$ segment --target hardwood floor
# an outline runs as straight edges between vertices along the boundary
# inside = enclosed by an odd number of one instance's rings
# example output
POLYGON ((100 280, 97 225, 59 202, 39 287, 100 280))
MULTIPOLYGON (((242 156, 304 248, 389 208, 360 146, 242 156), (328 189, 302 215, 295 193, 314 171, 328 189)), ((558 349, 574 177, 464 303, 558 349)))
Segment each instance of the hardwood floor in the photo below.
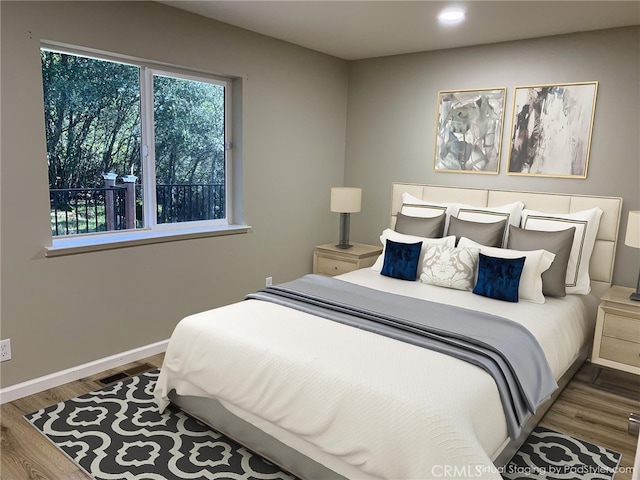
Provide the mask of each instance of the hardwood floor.
POLYGON ((162 365, 164 354, 160 354, 88 377, 2 405, 0 409, 1 440, 0 447, 0 480, 92 480, 88 476, 24 419, 23 415, 62 401, 105 387, 99 380, 122 371, 136 369, 147 363, 158 368, 162 365))
POLYGON ((590 386, 590 381, 596 368, 590 364, 585 364, 573 378, 541 422, 541 426, 573 436, 610 449, 622 453, 621 466, 622 470, 615 475, 615 480, 631 480, 637 442, 637 438, 627 433, 629 412, 640 412, 640 380, 634 375, 603 370, 598 380, 603 388, 618 388, 635 397, 635 399, 590 386))
MULTIPOLYGON (((23 415, 50 405, 104 387, 98 380, 121 371, 136 368, 146 363, 158 368, 162 365, 163 353, 149 358, 70 383, 3 405, 1 409, 0 479, 5 480, 92 480, 23 419, 23 415)), ((586 363, 569 384, 541 422, 542 426, 574 436, 622 453, 621 465, 625 470, 616 475, 615 480, 631 480, 636 446, 636 439, 627 433, 627 419, 630 412, 640 412, 640 401, 589 386, 593 373, 593 367, 586 363)), ((625 388, 633 394, 640 394, 640 383, 637 377, 605 372, 599 379, 600 383, 625 388)))

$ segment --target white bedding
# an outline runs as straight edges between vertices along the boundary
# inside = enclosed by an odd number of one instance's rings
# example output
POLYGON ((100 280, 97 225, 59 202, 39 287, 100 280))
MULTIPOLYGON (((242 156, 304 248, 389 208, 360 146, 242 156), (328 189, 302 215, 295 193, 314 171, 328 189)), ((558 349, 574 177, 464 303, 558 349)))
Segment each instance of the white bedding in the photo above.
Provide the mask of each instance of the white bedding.
MULTIPOLYGON (((444 478, 446 468, 462 477, 501 479, 491 460, 503 446, 508 435, 497 388, 491 376, 476 366, 438 353, 270 303, 250 300, 187 317, 177 325, 169 345, 154 396, 162 410, 168 405, 168 393, 174 388, 179 395, 201 396, 218 400, 231 412, 347 478, 406 479, 444 478)), ((563 299, 548 298, 544 305, 524 302, 513 304, 481 297, 468 292, 391 279, 367 268, 343 275, 340 279, 377 289, 480 310, 507 317, 524 325, 538 338, 556 378, 563 374, 592 333, 597 301, 591 296, 570 295, 563 299)))

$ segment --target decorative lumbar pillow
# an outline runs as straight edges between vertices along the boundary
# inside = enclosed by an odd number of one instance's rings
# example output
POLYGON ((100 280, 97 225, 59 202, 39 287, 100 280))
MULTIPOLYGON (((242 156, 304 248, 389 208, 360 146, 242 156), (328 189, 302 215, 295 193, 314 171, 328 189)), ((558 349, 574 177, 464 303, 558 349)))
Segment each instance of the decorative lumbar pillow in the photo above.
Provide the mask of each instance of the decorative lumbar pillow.
POLYGON ((418 265, 422 242, 418 242, 412 244, 398 243, 391 240, 387 240, 384 255, 384 262, 381 274, 386 276, 403 280, 416 281, 418 265))
POLYGON ((380 237, 381 244, 383 245, 383 251, 371 268, 373 271, 381 272, 383 266, 387 240, 391 240, 400 243, 413 243, 422 242, 422 246, 418 268, 418 276, 421 272, 422 266, 425 251, 428 244, 443 244, 453 247, 455 243, 455 237, 451 236, 435 239, 402 234, 391 229, 385 229, 380 237))
POLYGON ((566 290, 565 283, 567 268, 572 246, 575 232, 575 227, 564 230, 553 232, 534 230, 525 230, 511 225, 507 246, 509 249, 522 250, 531 250, 544 249, 556 255, 549 269, 542 273, 542 288, 544 296, 549 296, 562 297, 566 296, 566 290))
POLYGON ((476 275, 476 269, 480 250, 477 248, 454 248, 443 245, 437 245, 431 244, 426 247, 426 252, 424 257, 422 273, 419 278, 421 282, 438 286, 455 289, 469 291, 473 289, 476 275))
POLYGON ((518 292, 519 299, 529 301, 535 303, 545 303, 545 298, 542 291, 542 273, 550 267, 555 257, 554 254, 545 250, 523 251, 483 246, 466 238, 462 238, 457 246, 469 248, 467 247, 479 248, 482 254, 499 258, 503 258, 510 259, 524 257, 526 258, 523 271, 520 280, 518 292))
POLYGON ((522 216, 522 228, 529 230, 556 231, 575 227, 575 233, 568 263, 565 282, 567 294, 587 294, 591 291, 589 271, 589 266, 595 243, 602 213, 602 209, 596 208, 568 214, 552 214, 523 209, 522 216))
POLYGON ((414 217, 398 212, 396 218, 395 231, 404 234, 428 238, 440 238, 443 236, 446 216, 444 212, 434 217, 414 217))
POLYGON ((478 222, 460 219, 452 216, 450 217, 449 226, 447 234, 455 236, 458 239, 465 237, 483 245, 494 247, 501 247, 505 236, 505 230, 507 223, 507 217, 497 222, 478 222))
POLYGON ((512 302, 518 302, 519 298, 519 286, 526 259, 527 258, 523 257, 509 259, 487 256, 481 253, 479 255, 478 279, 473 291, 473 293, 487 297, 512 302))

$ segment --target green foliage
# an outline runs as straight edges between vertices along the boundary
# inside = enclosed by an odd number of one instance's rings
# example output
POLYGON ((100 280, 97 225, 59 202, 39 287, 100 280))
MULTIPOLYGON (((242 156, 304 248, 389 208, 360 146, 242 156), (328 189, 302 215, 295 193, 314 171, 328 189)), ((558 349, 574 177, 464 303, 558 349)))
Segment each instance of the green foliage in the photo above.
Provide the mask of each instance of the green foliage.
POLYGON ((178 183, 197 184, 209 184, 224 183, 224 87, 214 84, 161 76, 154 76, 154 105, 156 172, 157 183, 174 184, 178 183))
MULTIPOLYGON (((136 66, 49 51, 41 50, 47 154, 50 188, 86 188, 102 186, 102 173, 113 172, 122 175, 133 174, 141 177, 141 160, 140 68, 136 66)), ((225 93, 222 85, 155 75, 153 97, 156 167, 157 184, 205 184, 224 183, 224 109, 225 93)))
POLYGON ((101 173, 115 171, 121 174, 140 174, 140 107, 139 69, 133 66, 42 50, 41 54, 44 94, 44 106, 50 188, 65 188, 98 187, 102 185, 101 173))

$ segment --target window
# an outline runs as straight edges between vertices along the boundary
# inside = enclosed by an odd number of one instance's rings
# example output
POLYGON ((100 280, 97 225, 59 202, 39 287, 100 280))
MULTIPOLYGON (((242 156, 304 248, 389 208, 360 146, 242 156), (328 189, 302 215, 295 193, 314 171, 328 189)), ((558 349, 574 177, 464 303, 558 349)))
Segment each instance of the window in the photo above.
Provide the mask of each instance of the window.
POLYGON ((231 80, 140 63, 44 47, 41 51, 52 232, 54 248, 59 239, 103 232, 110 242, 131 231, 161 232, 229 226, 231 222, 229 159, 231 141, 229 137, 231 80))

